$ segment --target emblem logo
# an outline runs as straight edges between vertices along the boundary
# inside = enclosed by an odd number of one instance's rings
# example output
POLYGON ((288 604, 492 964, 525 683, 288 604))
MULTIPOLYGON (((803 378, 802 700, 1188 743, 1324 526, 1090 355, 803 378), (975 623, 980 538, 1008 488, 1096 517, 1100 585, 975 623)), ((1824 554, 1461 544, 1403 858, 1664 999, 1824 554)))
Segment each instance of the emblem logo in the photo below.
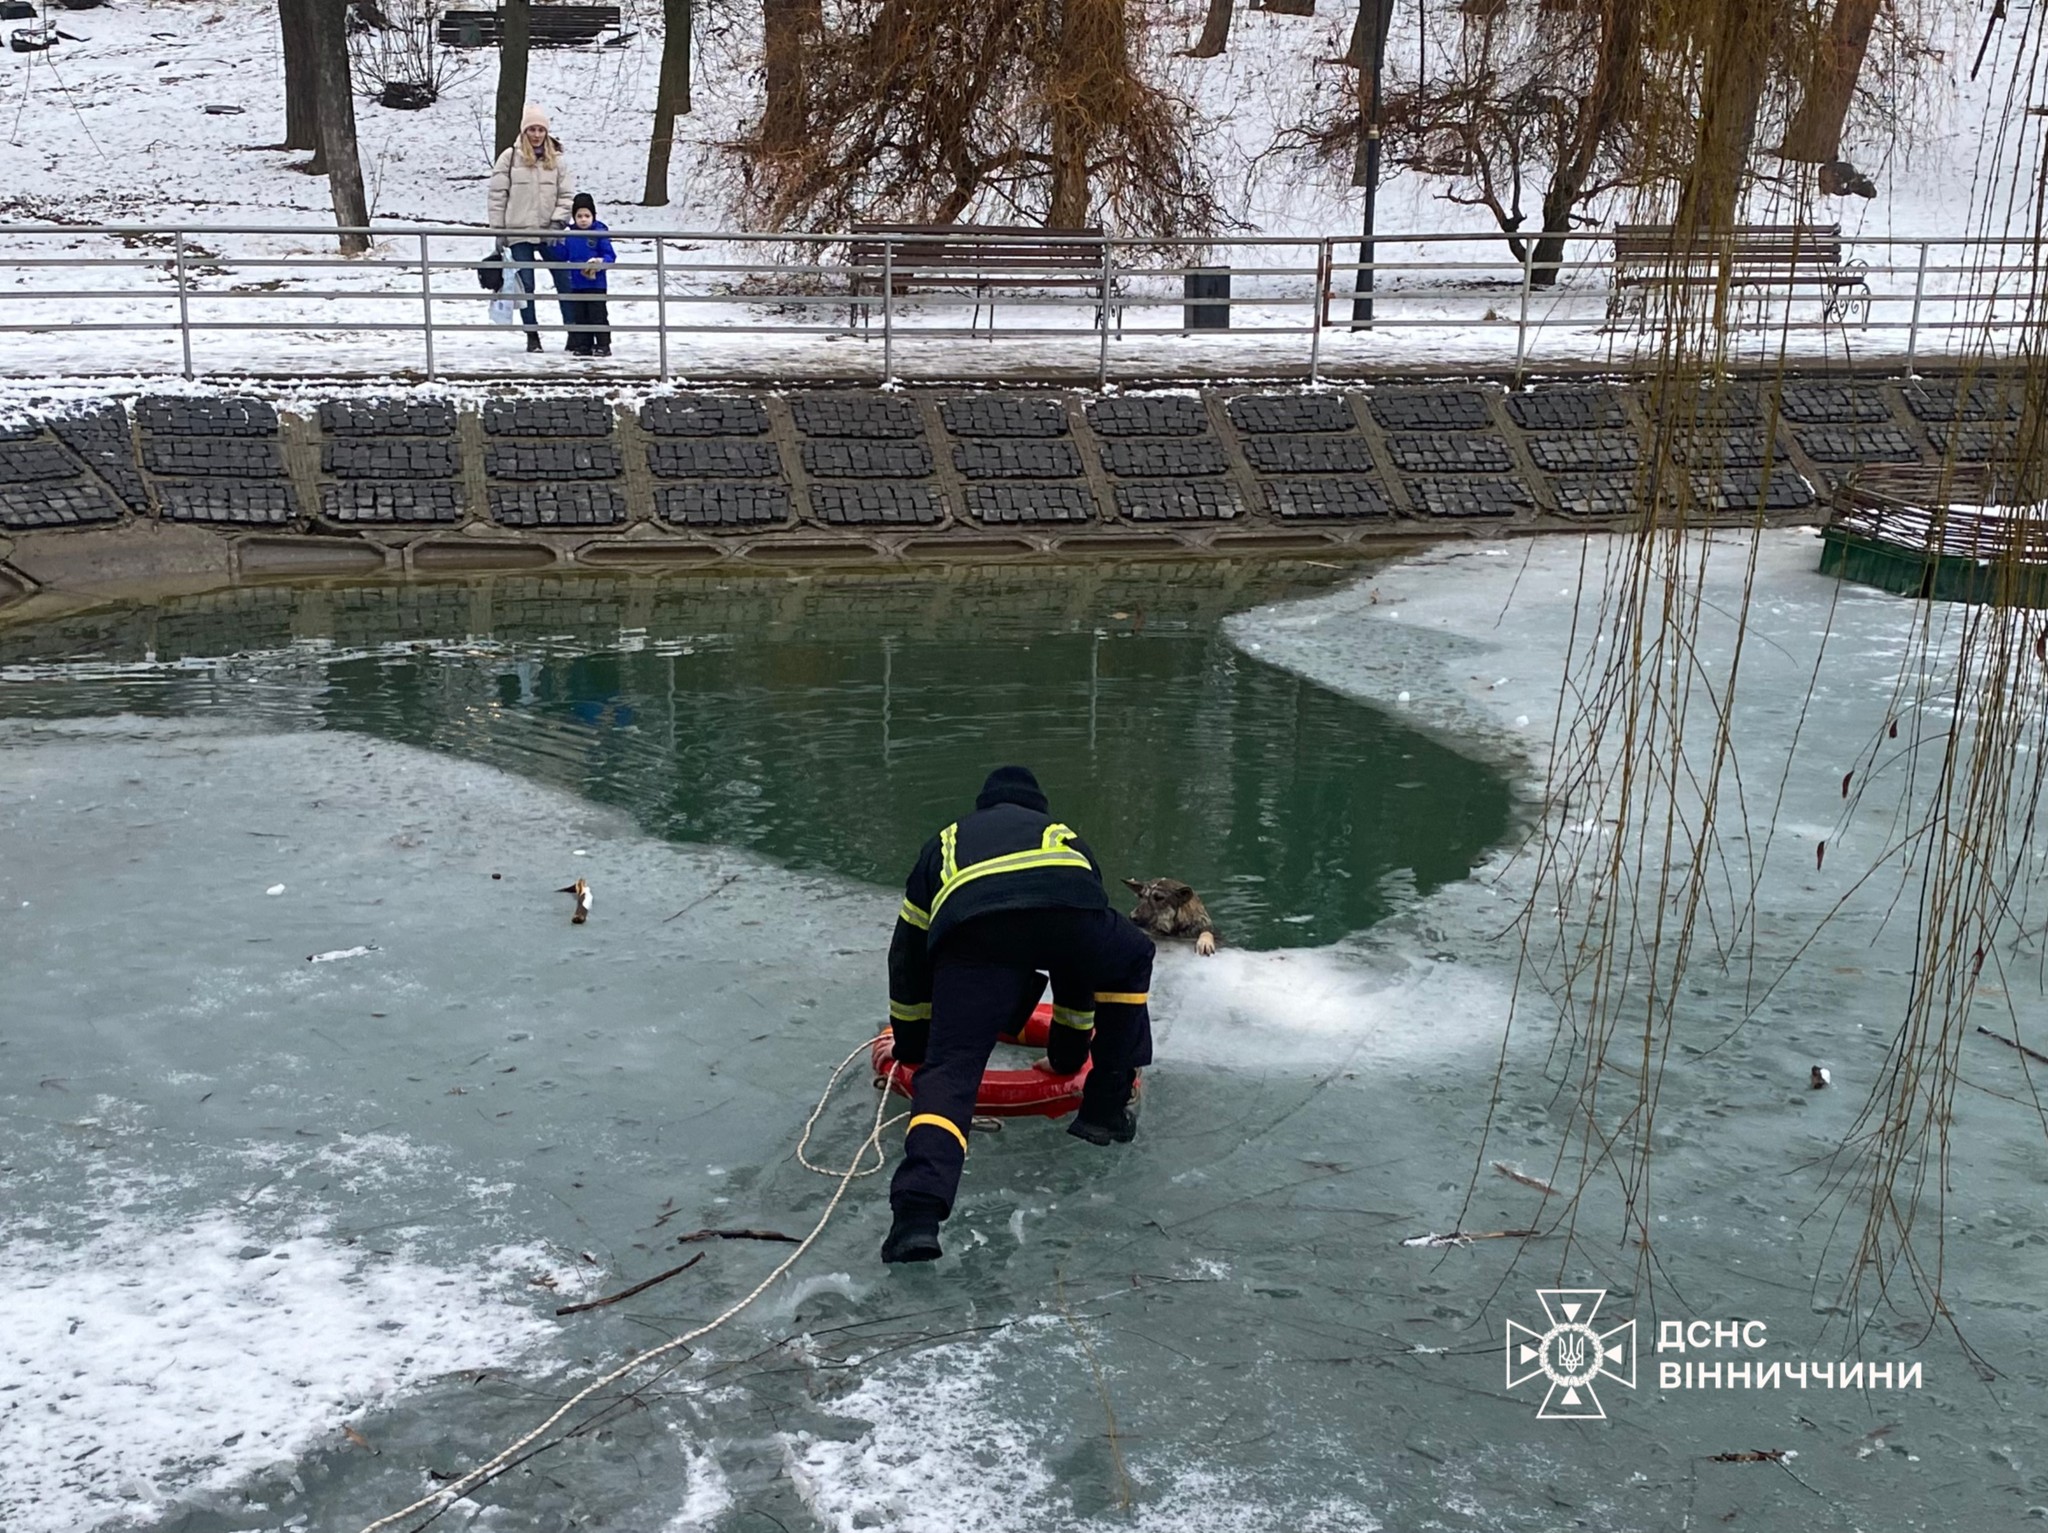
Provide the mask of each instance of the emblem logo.
POLYGON ((1542 1376, 1550 1385, 1536 1415, 1541 1419, 1605 1419, 1605 1412, 1593 1386, 1596 1379, 1605 1377, 1634 1390, 1636 1371, 1635 1323, 1632 1319, 1603 1332, 1595 1329, 1595 1319, 1607 1290, 1538 1289, 1537 1294, 1549 1324, 1541 1333, 1510 1320, 1507 1325, 1506 1385, 1511 1390, 1542 1376))

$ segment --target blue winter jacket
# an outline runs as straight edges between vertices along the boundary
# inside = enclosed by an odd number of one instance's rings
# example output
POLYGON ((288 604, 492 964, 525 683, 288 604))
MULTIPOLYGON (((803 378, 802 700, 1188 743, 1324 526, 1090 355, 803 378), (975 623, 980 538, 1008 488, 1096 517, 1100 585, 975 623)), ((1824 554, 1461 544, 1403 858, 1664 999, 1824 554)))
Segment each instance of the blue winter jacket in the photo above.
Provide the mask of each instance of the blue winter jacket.
POLYGON ((562 274, 565 290, 573 292, 607 292, 607 272, 601 267, 596 277, 585 277, 581 267, 595 260, 613 264, 617 258, 612 242, 604 236, 607 226, 601 221, 594 221, 588 230, 568 228, 554 246, 550 259, 573 264, 562 274))

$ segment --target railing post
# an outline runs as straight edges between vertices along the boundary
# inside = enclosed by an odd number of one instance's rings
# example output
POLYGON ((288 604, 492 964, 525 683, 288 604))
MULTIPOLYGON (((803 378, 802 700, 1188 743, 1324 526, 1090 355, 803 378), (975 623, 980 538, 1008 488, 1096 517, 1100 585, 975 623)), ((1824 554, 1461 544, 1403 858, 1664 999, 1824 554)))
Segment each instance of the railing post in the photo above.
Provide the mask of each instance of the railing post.
POLYGON ((1315 265, 1315 290, 1311 320, 1311 350, 1309 368, 1309 380, 1311 387, 1319 385, 1320 350, 1331 254, 1331 242, 1326 238, 1317 243, 1315 265))
POLYGON ((1518 321, 1517 348, 1514 383, 1517 390, 1521 386, 1526 362, 1527 348, 1527 327, 1532 285, 1532 267, 1535 244, 1533 240, 1525 243, 1522 266, 1522 278, 1518 321))
POLYGON ((1905 373, 1908 378, 1913 375, 1917 354, 1917 338, 1922 309, 1925 279, 1929 255, 1929 243, 1923 240, 1920 244, 1916 284, 1910 323, 1905 373))
POLYGON ((1113 253, 1109 235, 1105 234, 1102 238, 1101 306, 1099 316, 1098 390, 1106 388, 1109 345, 1110 301, 1113 279, 1113 253))
POLYGON ((179 320, 183 362, 182 374, 188 381, 194 377, 188 298, 185 243, 182 231, 177 229, 174 233, 175 265, 179 320))
POLYGON ((882 278, 884 306, 884 362, 881 380, 885 386, 893 380, 893 237, 886 234, 882 236, 882 278))
POLYGON ((666 287, 665 240, 658 235, 655 239, 655 262, 657 278, 656 310, 659 360, 659 376, 665 382, 669 376, 669 342, 666 315, 666 287))
POLYGON ((427 377, 432 381, 436 376, 436 363, 433 331, 430 236, 422 231, 419 240, 424 337, 424 351, 427 377))

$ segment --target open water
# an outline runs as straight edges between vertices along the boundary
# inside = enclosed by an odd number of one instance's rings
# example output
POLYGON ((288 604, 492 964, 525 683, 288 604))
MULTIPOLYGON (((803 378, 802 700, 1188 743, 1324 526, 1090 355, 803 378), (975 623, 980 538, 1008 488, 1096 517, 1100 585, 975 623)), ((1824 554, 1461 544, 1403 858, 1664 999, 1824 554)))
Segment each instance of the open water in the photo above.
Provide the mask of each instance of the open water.
MULTIPOLYGON (((1528 836, 1566 834, 1537 791, 1566 648, 1598 544, 1465 545, 1373 571, 1207 565, 725 581, 533 581, 236 590, 0 630, 0 1228, 13 1302, 0 1338, 0 1527, 357 1530, 495 1452, 621 1358, 705 1321, 756 1284, 787 1246, 676 1240, 704 1226, 808 1232, 834 1190, 790 1153, 833 1068, 883 1014, 882 960, 902 871, 994 763, 1025 760, 1115 872, 1182 876, 1206 894, 1228 942, 1216 959, 1165 952, 1154 994, 1161 1043, 1136 1144, 1098 1152, 1036 1122, 977 1140, 943 1262, 915 1272, 881 1268, 882 1180, 860 1179, 799 1266, 733 1323, 565 1421, 572 1434, 451 1509, 437 1527, 662 1529, 1604 1529, 2009 1527, 2048 1514, 2048 1365, 2042 1357, 2048 1158, 2020 1052, 1976 1036, 1954 1112, 1945 1234, 1948 1302, 1980 1362, 1912 1308, 1843 1316, 1823 1165, 1877 1078, 1912 960, 1877 887, 1822 924, 1884 837, 1842 819, 1834 784, 1883 721, 1919 609, 1819 579, 1811 539, 1784 533, 1765 548, 1736 732, 1747 765, 1787 788, 1747 808, 1791 850, 1757 866, 1758 962, 1785 977, 1762 1006, 1750 972, 1698 957, 1660 1114, 1654 1289, 1597 1179, 1570 1241, 1541 1195, 1490 1166, 1550 1177, 1569 1125, 1546 999, 1513 966, 1528 836), (1604 1289, 1598 1330, 1636 1321, 1634 1385, 1595 1380, 1605 1420, 1539 1420, 1544 1383, 1506 1387, 1506 1325, 1545 1326, 1537 1287, 1604 1289), (1708 1361, 1919 1364, 1918 1388, 1660 1388, 1659 1323, 1761 1322, 1768 1346, 1708 1361), (702 1253, 699 1265, 617 1306, 556 1316, 702 1253), (1544 1236, 1417 1249, 1405 1237, 1528 1227, 1544 1236), (586 927, 557 888, 580 875, 597 891, 586 927)), ((874 1115, 860 1071, 825 1108, 812 1158, 844 1166, 874 1115)), ((2038 970, 2017 962, 1984 1020, 2048 1049, 2038 970)))

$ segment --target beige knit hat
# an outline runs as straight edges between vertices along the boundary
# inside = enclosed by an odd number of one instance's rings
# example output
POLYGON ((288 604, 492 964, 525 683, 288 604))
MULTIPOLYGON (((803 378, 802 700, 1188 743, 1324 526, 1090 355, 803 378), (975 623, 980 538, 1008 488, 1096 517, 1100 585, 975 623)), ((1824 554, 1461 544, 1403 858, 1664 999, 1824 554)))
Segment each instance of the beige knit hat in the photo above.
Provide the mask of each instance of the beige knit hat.
POLYGON ((521 131, 533 126, 539 126, 545 129, 550 128, 550 119, 545 109, 536 104, 528 103, 523 109, 521 120, 521 131))

